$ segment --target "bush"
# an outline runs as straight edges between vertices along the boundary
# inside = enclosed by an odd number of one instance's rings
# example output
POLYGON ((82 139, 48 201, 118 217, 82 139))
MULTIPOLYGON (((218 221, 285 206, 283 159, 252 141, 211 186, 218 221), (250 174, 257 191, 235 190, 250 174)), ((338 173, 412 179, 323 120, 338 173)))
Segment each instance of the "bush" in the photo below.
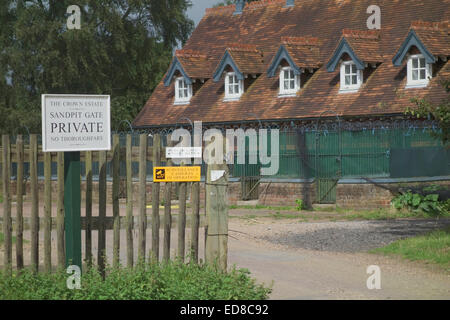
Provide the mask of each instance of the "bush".
POLYGON ((305 209, 305 205, 303 201, 304 200, 298 199, 296 199, 296 209, 297 211, 301 211, 305 209))
POLYGON ((177 262, 171 262, 165 265, 159 264, 142 264, 131 269, 127 268, 109 269, 104 281, 96 269, 87 270, 81 277, 81 290, 68 290, 66 283, 69 275, 63 271, 52 274, 41 273, 34 276, 31 271, 25 270, 19 274, 15 272, 12 277, 0 271, 0 300, 138 300, 253 300, 266 299, 271 291, 270 289, 258 284, 249 276, 250 272, 244 268, 239 270, 234 267, 230 272, 226 273, 221 272, 212 267, 203 265, 185 264, 177 262))
POLYGON ((450 201, 443 202, 439 201, 439 194, 429 194, 424 196, 419 194, 409 191, 405 193, 397 196, 391 201, 393 205, 397 210, 406 209, 411 210, 416 212, 421 211, 433 215, 448 215, 450 207, 450 201))

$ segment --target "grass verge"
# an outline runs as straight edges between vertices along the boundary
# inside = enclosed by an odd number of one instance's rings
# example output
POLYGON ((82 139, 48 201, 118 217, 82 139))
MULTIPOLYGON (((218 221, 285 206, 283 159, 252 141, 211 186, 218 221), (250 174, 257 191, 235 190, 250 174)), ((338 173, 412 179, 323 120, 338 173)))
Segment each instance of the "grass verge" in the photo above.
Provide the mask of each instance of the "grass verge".
POLYGON ((297 211, 296 207, 294 206, 274 206, 256 205, 229 205, 229 209, 240 209, 259 210, 270 210, 289 211, 297 211))
POLYGON ((450 227, 443 230, 434 231, 426 235, 400 240, 392 243, 384 247, 372 250, 369 252, 374 253, 388 255, 396 255, 412 261, 421 261, 438 265, 445 269, 446 271, 450 272, 450 227))
POLYGON ((254 300, 267 299, 271 289, 258 284, 251 278, 249 270, 233 268, 228 274, 221 272, 212 267, 203 265, 185 264, 177 262, 171 262, 167 264, 150 264, 140 265, 133 268, 118 268, 108 270, 105 281, 94 267, 81 275, 81 290, 69 290, 66 283, 69 275, 64 272, 50 274, 42 273, 35 275, 30 271, 26 270, 19 274, 15 272, 12 277, 0 272, 0 300, 254 300))
MULTIPOLYGON (((322 220, 320 221, 343 221, 366 220, 390 220, 410 218, 419 219, 433 219, 437 216, 419 211, 416 212, 404 210, 398 211, 394 211, 386 209, 356 211, 339 208, 333 211, 325 210, 327 211, 306 211, 288 212, 278 207, 267 207, 264 209, 269 209, 274 211, 273 213, 253 214, 238 216, 230 216, 233 218, 247 219, 270 218, 278 220, 286 219, 289 220, 299 220, 303 222, 322 220)), ((442 218, 450 218, 450 213, 439 216, 442 218)))

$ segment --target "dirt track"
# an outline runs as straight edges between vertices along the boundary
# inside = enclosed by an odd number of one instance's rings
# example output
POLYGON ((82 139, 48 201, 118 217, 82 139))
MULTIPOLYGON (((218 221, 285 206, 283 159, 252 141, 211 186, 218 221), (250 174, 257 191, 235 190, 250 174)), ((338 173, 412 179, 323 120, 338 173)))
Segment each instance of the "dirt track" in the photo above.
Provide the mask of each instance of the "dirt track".
POLYGON ((444 225, 448 225, 449 221, 443 221, 441 225, 435 225, 433 221, 377 221, 369 223, 364 221, 344 222, 318 222, 312 223, 284 220, 262 219, 232 219, 230 223, 230 262, 250 270, 259 281, 269 284, 274 280, 272 299, 450 299, 450 274, 436 267, 426 266, 422 263, 414 263, 399 259, 364 253, 367 248, 367 243, 376 247, 374 239, 377 238, 381 246, 398 238, 419 234, 444 225), (369 290, 366 285, 367 277, 366 270, 369 265, 378 265, 381 270, 381 290, 369 290), (321 251, 301 248, 313 244, 317 239, 322 241, 321 251), (364 242, 364 231, 370 240, 364 242), (358 240, 365 243, 358 247, 358 240), (374 236, 377 229, 380 237, 374 236), (334 228, 334 232, 330 232, 330 228, 334 228))

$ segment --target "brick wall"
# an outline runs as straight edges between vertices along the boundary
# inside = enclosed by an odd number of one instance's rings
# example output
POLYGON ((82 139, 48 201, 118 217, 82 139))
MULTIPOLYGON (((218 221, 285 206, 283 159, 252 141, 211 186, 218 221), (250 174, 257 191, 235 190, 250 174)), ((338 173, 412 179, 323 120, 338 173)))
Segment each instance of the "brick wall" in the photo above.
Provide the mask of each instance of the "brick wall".
MULTIPOLYGON (((386 208, 390 206, 390 202, 393 196, 389 191, 372 184, 339 184, 337 187, 337 205, 343 208, 368 209, 381 208, 386 208)), ((305 202, 314 203, 316 191, 316 183, 311 183, 265 182, 260 184, 258 204, 265 205, 269 205, 296 206, 296 199, 301 199, 305 202)), ((231 182, 228 189, 228 204, 236 204, 241 200, 241 182, 231 182)), ((436 184, 450 187, 450 181, 440 181, 429 183, 402 183, 382 184, 389 187, 398 186, 404 187, 411 186, 418 186, 436 184)), ((204 205, 205 197, 205 186, 202 182, 200 190, 200 200, 202 205, 204 205)), ((138 195, 139 186, 137 182, 133 184, 133 197, 136 204, 138 195)), ((152 183, 148 183, 146 187, 147 191, 147 201, 150 202, 152 193, 152 183)), ((107 200, 111 201, 112 182, 107 182, 107 200)), ((94 182, 93 190, 94 200, 98 198, 98 183, 94 182)), ((40 199, 43 199, 43 181, 39 181, 39 185, 40 199)), ((161 183, 160 200, 164 199, 164 192, 165 184, 161 183)), ((54 199, 56 199, 56 191, 57 185, 55 180, 52 184, 54 199)), ((11 191, 15 199, 15 183, 13 182, 11 186, 11 191)), ((175 184, 172 184, 173 192, 173 199, 176 199, 176 189, 175 184)), ((30 195, 29 184, 27 184, 26 190, 26 200, 30 195)), ((85 191, 85 185, 83 181, 82 186, 82 196, 84 199, 85 191)))

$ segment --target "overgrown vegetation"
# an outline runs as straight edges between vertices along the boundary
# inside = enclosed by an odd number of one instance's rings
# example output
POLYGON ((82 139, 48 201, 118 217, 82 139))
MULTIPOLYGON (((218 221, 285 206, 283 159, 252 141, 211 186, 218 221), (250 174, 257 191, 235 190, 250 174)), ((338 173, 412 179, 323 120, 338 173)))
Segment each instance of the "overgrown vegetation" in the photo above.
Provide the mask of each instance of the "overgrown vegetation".
POLYGON ((259 210, 271 210, 290 211, 296 211, 296 207, 294 206, 275 206, 257 205, 229 205, 229 209, 240 209, 259 210))
MULTIPOLYGON (((411 115, 418 118, 430 118, 439 122, 440 127, 442 131, 432 133, 436 138, 441 140, 446 147, 450 147, 450 94, 438 104, 433 104, 427 100, 423 98, 414 98, 410 101, 416 106, 413 108, 409 108, 406 110, 406 114, 411 115)), ((442 79, 441 84, 445 89, 449 93, 450 93, 450 83, 450 79, 442 79)))
POLYGON ((379 253, 389 255, 398 255, 404 258, 415 261, 422 261, 436 264, 442 267, 447 271, 450 271, 450 228, 438 231, 434 231, 426 235, 422 236, 405 239, 394 242, 385 247, 372 250, 371 253, 379 253))
POLYGON ((392 203, 394 207, 398 210, 406 209, 415 212, 423 212, 427 213, 431 215, 440 216, 448 214, 450 210, 450 200, 440 201, 438 194, 433 194, 423 195, 409 191, 393 198, 392 203))
POLYGON ((301 211, 305 209, 306 209, 305 206, 305 205, 302 199, 296 199, 296 206, 297 204, 296 209, 297 211, 301 211))
POLYGON ((81 290, 71 290, 67 288, 67 279, 69 275, 64 272, 50 274, 42 273, 35 275, 30 271, 26 270, 20 274, 14 273, 12 277, 0 272, 0 300, 9 300, 13 299, 22 300, 252 300, 267 299, 271 290, 263 285, 256 284, 255 280, 251 278, 248 270, 233 268, 229 273, 223 273, 210 266, 171 262, 167 264, 152 264, 140 265, 132 269, 126 268, 118 268, 109 270, 104 281, 96 269, 91 269, 82 275, 81 290))

